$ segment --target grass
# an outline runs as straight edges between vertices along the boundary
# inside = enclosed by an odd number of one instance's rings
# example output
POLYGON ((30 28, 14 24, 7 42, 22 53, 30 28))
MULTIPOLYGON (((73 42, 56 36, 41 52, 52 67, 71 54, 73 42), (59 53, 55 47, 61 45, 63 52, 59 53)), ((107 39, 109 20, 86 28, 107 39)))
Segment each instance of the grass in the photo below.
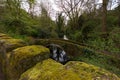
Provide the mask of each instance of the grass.
POLYGON ((71 60, 80 61, 81 61, 92 64, 96 66, 98 66, 107 70, 114 73, 120 77, 120 59, 115 58, 111 56, 99 53, 96 52, 88 49, 84 49, 84 54, 80 56, 76 57, 75 57, 71 60))

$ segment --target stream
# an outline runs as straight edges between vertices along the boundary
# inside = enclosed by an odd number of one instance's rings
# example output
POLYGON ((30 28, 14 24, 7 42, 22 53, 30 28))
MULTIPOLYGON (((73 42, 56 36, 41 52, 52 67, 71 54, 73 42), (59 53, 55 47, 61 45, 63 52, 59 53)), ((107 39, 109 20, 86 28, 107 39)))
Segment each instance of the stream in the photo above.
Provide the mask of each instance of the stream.
POLYGON ((60 46, 56 44, 50 44, 46 46, 48 47, 46 48, 49 48, 50 52, 50 58, 54 59, 54 60, 63 64, 64 64, 69 60, 66 53, 61 46, 60 46))

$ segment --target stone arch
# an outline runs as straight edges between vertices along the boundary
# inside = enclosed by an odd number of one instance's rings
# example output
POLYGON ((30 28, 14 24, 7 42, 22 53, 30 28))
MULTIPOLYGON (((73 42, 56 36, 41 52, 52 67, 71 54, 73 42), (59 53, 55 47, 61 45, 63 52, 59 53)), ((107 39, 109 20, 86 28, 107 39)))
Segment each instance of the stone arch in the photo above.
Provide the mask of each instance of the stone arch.
POLYGON ((68 61, 68 57, 66 52, 65 51, 60 45, 56 44, 50 44, 46 45, 47 49, 48 47, 50 51, 50 58, 51 58, 57 61, 58 62, 63 63, 63 64, 67 62, 68 61))

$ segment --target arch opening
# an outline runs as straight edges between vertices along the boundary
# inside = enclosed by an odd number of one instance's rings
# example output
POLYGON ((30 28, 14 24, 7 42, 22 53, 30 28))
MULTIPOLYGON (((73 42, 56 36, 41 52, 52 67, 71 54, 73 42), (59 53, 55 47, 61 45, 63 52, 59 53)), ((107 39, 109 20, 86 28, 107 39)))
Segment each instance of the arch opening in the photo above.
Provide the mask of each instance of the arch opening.
POLYGON ((69 59, 64 49, 60 46, 56 44, 50 44, 45 47, 49 48, 50 52, 50 58, 52 58, 54 60, 63 64, 67 63, 69 60, 69 59))

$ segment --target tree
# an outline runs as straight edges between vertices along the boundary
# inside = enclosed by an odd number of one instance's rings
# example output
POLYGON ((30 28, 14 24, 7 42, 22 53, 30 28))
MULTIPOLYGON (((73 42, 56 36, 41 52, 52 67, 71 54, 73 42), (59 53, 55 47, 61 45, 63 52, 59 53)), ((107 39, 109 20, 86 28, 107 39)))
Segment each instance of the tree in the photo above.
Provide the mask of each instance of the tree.
POLYGON ((102 15, 103 13, 102 18, 102 32, 105 33, 106 33, 107 29, 107 5, 109 1, 110 0, 103 0, 102 7, 102 15))
POLYGON ((118 3, 118 21, 119 19, 118 24, 120 28, 120 0, 118 3))
POLYGON ((39 26, 37 27, 38 33, 38 37, 43 38, 53 38, 57 37, 57 34, 55 32, 55 22, 51 20, 51 16, 50 18, 48 11, 45 7, 45 5, 41 3, 40 8, 41 6, 41 13, 38 20, 39 20, 39 26))
POLYGON ((28 11, 30 14, 33 19, 34 8, 36 3, 35 4, 36 0, 29 0, 27 1, 29 5, 29 11, 28 11))
POLYGON ((72 30, 73 30, 77 29, 78 25, 77 24, 78 18, 81 14, 81 9, 82 11, 81 6, 83 6, 83 4, 82 4, 84 0, 59 0, 61 1, 57 1, 57 2, 59 5, 63 13, 65 14, 66 18, 68 18, 70 20, 71 24, 70 27, 71 25, 72 30))
POLYGON ((64 29, 65 25, 64 16, 63 18, 62 13, 58 13, 58 15, 56 19, 56 31, 58 35, 59 38, 63 38, 64 34, 64 29))

